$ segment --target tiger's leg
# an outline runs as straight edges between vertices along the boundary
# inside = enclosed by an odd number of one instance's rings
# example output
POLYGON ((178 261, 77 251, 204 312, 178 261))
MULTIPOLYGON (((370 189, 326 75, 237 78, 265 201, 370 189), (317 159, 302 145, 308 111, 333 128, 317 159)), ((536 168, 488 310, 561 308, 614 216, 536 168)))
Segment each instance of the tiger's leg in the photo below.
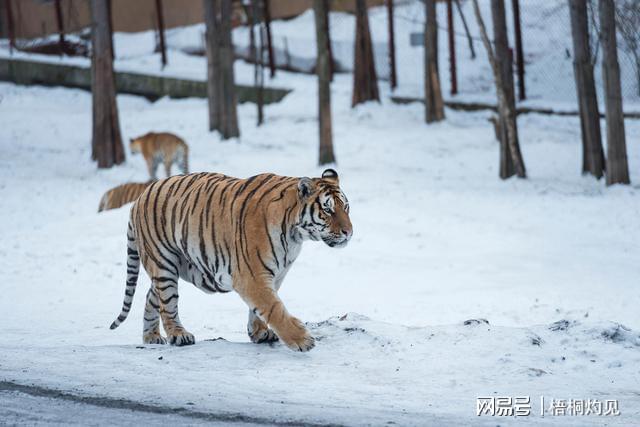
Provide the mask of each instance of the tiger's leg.
POLYGON ((153 156, 149 158, 145 158, 149 174, 151 180, 154 181, 157 179, 156 172, 158 165, 158 161, 155 156, 153 156))
POLYGON ((187 174, 189 173, 188 160, 188 150, 184 149, 183 148, 180 163, 180 167, 182 171, 183 174, 187 174))
POLYGON ((301 351, 307 351, 314 347, 315 343, 313 338, 300 320, 290 315, 278 295, 272 283, 264 282, 251 283, 251 280, 244 280, 237 278, 234 284, 234 288, 249 306, 250 310, 266 324, 272 327, 279 338, 291 349, 301 351))
POLYGON ((258 317, 253 311, 254 310, 249 310, 249 315, 247 329, 248 334, 252 342, 257 343, 271 343, 279 340, 279 339, 275 332, 267 326, 267 324, 258 317))
POLYGON ((166 177, 170 177, 171 175, 171 168, 173 161, 171 158, 165 157, 165 158, 163 161, 166 174, 166 177))
MULTIPOLYGON (((275 332, 251 310, 249 310, 249 317, 247 329, 251 341, 255 343, 271 343, 279 340, 279 339, 275 332)), ((274 283, 275 290, 278 291, 289 268, 286 269, 274 283)))
POLYGON ((177 277, 167 275, 167 271, 163 277, 152 278, 152 282, 154 287, 157 292, 160 302, 160 316, 170 344, 179 346, 195 344, 195 337, 183 327, 179 318, 178 311, 178 298, 177 277))
POLYGON ((160 333, 159 327, 160 323, 160 304, 157 293, 152 286, 147 293, 143 324, 143 342, 146 344, 166 344, 166 340, 160 333))

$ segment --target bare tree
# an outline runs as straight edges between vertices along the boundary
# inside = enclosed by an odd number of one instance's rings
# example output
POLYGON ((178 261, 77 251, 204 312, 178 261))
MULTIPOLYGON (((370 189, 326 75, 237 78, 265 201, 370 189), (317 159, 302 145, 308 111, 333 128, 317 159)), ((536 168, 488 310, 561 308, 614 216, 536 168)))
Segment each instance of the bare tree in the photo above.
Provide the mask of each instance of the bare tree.
POLYGON ((267 49, 269 65, 270 73, 270 78, 275 77, 276 70, 274 53, 272 43, 271 21, 270 2, 272 0, 263 0, 264 12, 264 22, 266 34, 267 49))
POLYGON ((203 0, 206 29, 205 37, 208 66, 207 88, 209 111, 209 129, 219 131, 223 139, 238 137, 239 133, 237 114, 237 100, 235 90, 234 72, 233 67, 234 55, 231 37, 231 23, 232 5, 231 0, 203 0))
POLYGON ((165 38, 164 13, 163 13, 162 0, 155 0, 156 17, 158 30, 159 44, 157 48, 161 52, 161 57, 162 69, 167 65, 167 52, 165 38))
POLYGON ((425 62, 424 70, 425 96, 425 119, 427 123, 443 120, 445 117, 438 66, 438 48, 437 33, 438 29, 435 0, 425 0, 426 17, 424 34, 425 38, 425 62))
POLYGON ((369 25, 367 8, 365 0, 356 0, 356 32, 354 50, 354 73, 352 101, 352 107, 360 103, 372 100, 379 101, 379 96, 373 49, 369 25))
POLYGON ((468 42, 470 52, 471 56, 471 59, 475 59, 476 55, 474 47, 473 40, 468 27, 466 19, 463 12, 460 4, 460 0, 454 0, 462 22, 468 42))
POLYGON ((473 0, 474 11, 480 30, 483 43, 487 52, 494 77, 498 102, 499 124, 497 128, 500 133, 500 178, 505 179, 515 175, 522 178, 527 176, 518 141, 512 61, 508 45, 504 0, 491 0, 492 16, 494 32, 495 54, 487 34, 486 28, 479 8, 477 0, 473 0))
POLYGON ((394 19, 394 15, 393 0, 386 0, 387 9, 388 25, 388 43, 389 57, 390 79, 390 86, 393 91, 397 87, 397 83, 395 41, 394 19))
POLYGON ((619 33, 622 37, 622 49, 634 58, 636 73, 636 82, 638 94, 640 97, 640 0, 618 0, 616 3, 616 22, 619 33))
POLYGON ((606 176, 608 185, 619 183, 626 184, 630 183, 627 160, 625 134, 619 65, 617 51, 615 16, 615 6, 613 0, 599 0, 600 31, 603 55, 602 65, 605 94, 605 115, 607 131, 607 157, 606 176))
POLYGON ((262 11, 258 0, 251 0, 250 9, 245 6, 245 12, 248 18, 249 23, 250 45, 250 57, 254 63, 254 87, 257 91, 257 126, 260 126, 264 120, 264 31, 264 27, 262 17, 262 11), (259 41, 259 47, 256 46, 254 27, 258 25, 259 41))
POLYGON ((329 51, 328 15, 327 4, 326 0, 314 0, 313 3, 315 22, 317 54, 316 68, 318 76, 319 123, 319 164, 335 163, 336 161, 333 149, 332 135, 330 86, 331 76, 331 59, 329 51))
POLYGON ((604 154, 601 139, 600 119, 593 70, 593 66, 590 49, 587 4, 587 0, 569 0, 574 56, 574 70, 581 125, 583 154, 582 173, 592 173, 598 180, 603 176, 604 168, 604 154))
POLYGON ((99 168, 109 168, 117 164, 124 162, 125 158, 119 123, 116 96, 115 77, 113 69, 112 48, 111 41, 108 6, 106 2, 101 0, 91 0, 92 28, 92 105, 93 128, 92 141, 92 159, 97 160, 99 168))

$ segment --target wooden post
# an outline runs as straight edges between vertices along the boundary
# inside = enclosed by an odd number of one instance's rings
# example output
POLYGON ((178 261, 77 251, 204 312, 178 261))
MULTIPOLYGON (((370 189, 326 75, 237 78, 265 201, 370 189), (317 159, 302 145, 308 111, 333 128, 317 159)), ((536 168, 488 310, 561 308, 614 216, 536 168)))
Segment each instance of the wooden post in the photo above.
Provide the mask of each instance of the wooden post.
POLYGON ((162 4, 162 0, 155 0, 155 4, 157 21, 158 30, 159 34, 159 38, 161 57, 162 67, 164 68, 167 64, 167 59, 165 39, 164 19, 163 14, 162 4))
POLYGON ((330 90, 331 70, 329 48, 329 38, 327 18, 328 16, 328 2, 325 0, 313 0, 316 35, 317 55, 316 68, 318 76, 319 127, 319 165, 337 162, 333 150, 331 114, 331 95, 330 90))
POLYGON ((450 66, 450 76, 451 86, 450 91, 451 95, 455 95, 458 93, 457 88, 457 75, 456 68, 455 45, 454 23, 453 18, 453 7, 452 0, 447 0, 447 13, 448 35, 449 56, 450 66))
POLYGON ((524 75, 525 77, 525 70, 523 48, 522 42, 521 23, 519 3, 519 0, 512 0, 512 4, 514 24, 516 55, 516 60, 518 80, 518 97, 521 101, 526 99, 525 82, 524 75))
POLYGON ((206 29, 205 33, 208 70, 207 88, 209 111, 209 129, 219 131, 223 140, 239 136, 239 132, 237 116, 237 101, 235 91, 234 73, 233 66, 234 56, 231 38, 231 15, 232 11, 231 0, 203 0, 206 29))
POLYGON ((371 100, 379 101, 379 95, 375 65, 374 55, 369 27, 367 6, 365 0, 356 0, 356 34, 354 46, 354 63, 352 103, 352 107, 358 104, 371 100))
POLYGON ((425 56, 424 66, 425 96, 425 121, 428 123, 445 119, 444 106, 438 69, 438 51, 437 34, 438 28, 437 24, 436 5, 435 0, 425 0, 425 7, 426 15, 424 36, 425 36, 424 50, 425 56))
POLYGON ((582 173, 592 173, 598 180, 603 176, 604 166, 604 154, 601 139, 600 119, 590 50, 587 5, 587 0, 569 0, 574 57, 574 71, 581 126, 583 154, 582 173))
POLYGON ((92 159, 97 160, 99 168, 109 168, 116 164, 122 163, 125 159, 119 124, 116 97, 115 78, 113 67, 109 29, 108 4, 102 0, 91 0, 92 28, 92 90, 93 114, 92 159))
POLYGON ((389 52, 390 84, 391 89, 394 90, 397 86, 396 62, 395 47, 394 15, 393 6, 393 0, 386 0, 387 9, 388 25, 388 48, 389 52))
POLYGON ((61 51, 61 55, 64 47, 65 42, 64 29, 63 16, 61 4, 61 0, 55 0, 54 4, 56 16, 56 20, 58 29, 59 37, 59 43, 61 51))
POLYGON ((11 4, 12 0, 5 0, 5 11, 7 19, 7 26, 9 41, 10 53, 11 55, 16 47, 15 38, 15 31, 14 20, 12 10, 12 6, 11 4))
POLYGON ((270 74, 270 78, 275 77, 276 71, 275 59, 274 54, 272 42, 271 23, 270 0, 263 0, 264 10, 264 18, 266 30, 266 36, 268 55, 270 74))
POLYGON ((620 73, 617 52, 615 13, 615 5, 613 0, 599 0, 600 30, 603 57, 602 62, 602 69, 605 97, 605 115, 607 135, 607 151, 606 180, 608 185, 619 183, 624 184, 630 184, 627 158, 621 88, 620 73))

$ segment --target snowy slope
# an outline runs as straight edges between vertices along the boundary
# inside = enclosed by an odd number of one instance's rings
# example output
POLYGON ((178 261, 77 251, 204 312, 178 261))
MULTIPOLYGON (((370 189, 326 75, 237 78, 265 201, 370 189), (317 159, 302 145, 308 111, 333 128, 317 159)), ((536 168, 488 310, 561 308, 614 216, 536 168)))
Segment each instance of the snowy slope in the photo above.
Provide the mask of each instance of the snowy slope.
MULTIPOLYGON (((639 204, 637 186, 605 188, 604 183, 580 176, 580 140, 578 119, 529 115, 519 118, 522 148, 530 179, 498 181, 498 149, 485 113, 465 114, 447 111, 448 121, 426 127, 420 105, 369 104, 350 110, 350 77, 338 76, 333 87, 335 145, 343 189, 350 198, 355 236, 343 251, 308 242, 280 292, 289 310, 308 323, 319 344, 308 354, 293 353, 278 343, 272 347, 250 344, 245 331, 247 308, 236 295, 206 296, 188 284, 181 287, 180 316, 199 342, 190 348, 140 346, 143 297, 150 280, 142 274, 130 318, 115 332, 107 328, 119 311, 124 287, 127 208, 96 214, 98 201, 105 190, 124 181, 147 179, 141 157, 131 157, 119 168, 97 171, 90 160, 91 95, 77 90, 0 85, 0 268, 2 272, 0 380, 50 387, 82 395, 111 397, 214 413, 249 414, 269 419, 348 424, 492 424, 517 421, 475 416, 476 396, 532 396, 534 417, 516 422, 560 424, 632 424, 640 414, 637 386, 640 382, 639 204), (620 417, 539 417, 539 396, 549 398, 620 399, 620 417), (464 320, 485 318, 490 322, 464 326, 464 320)), ((133 96, 118 96, 124 139, 152 130, 167 130, 183 136, 191 146, 191 169, 216 171, 243 177, 266 171, 295 176, 318 175, 315 78, 281 74, 296 90, 281 103, 267 106, 265 126, 255 128, 255 105, 240 105, 241 140, 222 143, 206 129, 206 100, 163 100, 153 104, 133 96)), ((627 121, 632 181, 640 181, 640 121, 627 121)))

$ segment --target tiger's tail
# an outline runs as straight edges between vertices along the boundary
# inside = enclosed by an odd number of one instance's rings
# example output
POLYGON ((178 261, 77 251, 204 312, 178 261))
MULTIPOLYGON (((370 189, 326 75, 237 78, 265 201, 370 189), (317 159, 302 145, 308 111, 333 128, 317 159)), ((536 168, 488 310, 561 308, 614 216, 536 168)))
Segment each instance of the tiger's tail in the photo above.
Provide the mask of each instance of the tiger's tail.
POLYGON ((127 235, 127 277, 124 300, 121 312, 115 321, 111 324, 110 329, 116 329, 127 317, 131 308, 132 302, 135 292, 139 273, 140 261, 138 249, 135 238, 135 234, 131 223, 129 221, 127 235))
POLYGON ((101 212, 107 209, 109 198, 109 192, 106 192, 102 197, 99 203, 98 213, 99 212, 101 212))

